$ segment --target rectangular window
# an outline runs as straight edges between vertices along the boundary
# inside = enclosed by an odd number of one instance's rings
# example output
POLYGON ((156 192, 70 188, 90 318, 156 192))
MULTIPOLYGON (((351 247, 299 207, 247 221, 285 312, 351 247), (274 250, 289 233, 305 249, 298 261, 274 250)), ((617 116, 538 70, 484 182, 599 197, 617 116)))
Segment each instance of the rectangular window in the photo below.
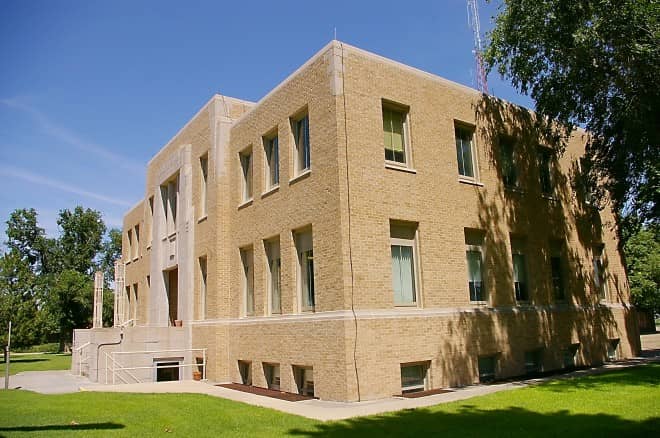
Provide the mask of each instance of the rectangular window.
POLYGON ((314 397, 314 383, 313 368, 311 367, 293 366, 293 371, 298 393, 299 394, 314 397))
POLYGON ((207 315, 207 259, 205 256, 199 258, 200 289, 199 296, 199 319, 206 319, 207 315))
POLYGON ((279 185, 279 154, 278 137, 276 133, 273 137, 264 137, 264 148, 266 159, 266 181, 267 189, 271 189, 279 185))
POLYGON ((619 339, 609 339, 607 345, 607 360, 612 361, 614 361, 618 359, 618 353, 619 339))
POLYGON ((401 364, 400 368, 401 372, 401 380, 402 394, 427 390, 429 386, 428 377, 428 363, 420 363, 416 364, 401 364))
POLYGON ((243 270, 243 289, 244 311, 245 315, 249 316, 254 314, 254 276, 253 253, 252 248, 247 248, 240 251, 243 270))
POLYGON ((265 379, 267 384, 267 388, 274 390, 280 390, 280 368, 279 364, 274 364, 264 363, 263 366, 265 379))
POLYGON ((131 318, 133 321, 132 325, 135 326, 137 321, 138 312, 139 306, 139 299, 138 284, 136 283, 137 284, 133 284, 133 296, 131 312, 131 318))
POLYGON ((130 262, 133 258, 134 247, 133 242, 133 231, 134 230, 130 229, 127 232, 127 243, 128 241, 127 250, 127 258, 130 262))
POLYGON ((176 233, 178 206, 178 173, 168 181, 161 185, 161 194, 163 210, 163 216, 165 221, 163 229, 166 234, 164 237, 172 236, 176 233))
POLYGON ((504 186, 510 188, 518 188, 518 172, 514 152, 514 143, 512 139, 506 138, 500 138, 500 156, 501 164, 500 168, 504 186))
POLYGON ((408 124, 408 114, 407 110, 395 105, 383 103, 382 107, 383 121, 384 147, 386 161, 403 164, 408 164, 408 149, 409 149, 407 136, 408 124))
POLYGON ((416 250, 416 225, 400 224, 390 222, 390 229, 391 251, 392 275, 392 281, 395 305, 417 305, 417 295, 416 250))
POLYGON ((484 383, 491 382, 495 380, 496 367, 496 356, 492 355, 493 356, 483 356, 478 358, 478 362, 479 382, 484 383))
POLYGON ((457 159, 459 175, 470 178, 476 178, 475 163, 473 158, 474 150, 473 142, 474 130, 463 126, 455 125, 455 135, 457 159))
POLYGON ((593 247, 593 250, 594 283, 600 300, 605 301, 607 298, 608 287, 607 286, 607 275, 604 260, 604 245, 600 244, 593 247))
POLYGON ((239 371, 241 379, 241 383, 244 385, 252 385, 252 374, 251 370, 252 364, 250 361, 245 361, 239 360, 238 363, 239 371))
POLYGON ((295 241, 298 258, 298 264, 297 268, 298 276, 298 292, 301 304, 301 311, 314 311, 315 307, 314 272, 313 242, 311 229, 310 231, 298 232, 295 233, 295 241))
POLYGON ((592 165, 590 161, 587 157, 580 157, 578 164, 579 174, 576 182, 577 184, 576 190, 579 196, 582 196, 584 203, 589 206, 594 205, 596 200, 594 186, 595 182, 593 181, 591 171, 592 165))
POLYGON ((295 174, 297 176, 310 169, 311 165, 311 154, 309 132, 309 117, 307 113, 301 117, 292 120, 292 128, 294 137, 295 151, 294 156, 295 160, 294 164, 295 174))
POLYGON ((552 195, 553 189, 551 173, 552 155, 552 151, 546 148, 539 148, 537 153, 537 157, 539 173, 539 178, 540 186, 542 194, 547 195, 552 195))
POLYGON ((271 314, 281 314, 281 270, 280 249, 279 238, 275 238, 264 242, 269 269, 268 276, 269 306, 271 314))
POLYGON ((139 225, 135 225, 134 229, 135 239, 134 251, 133 258, 136 259, 138 258, 141 252, 140 243, 140 227, 139 225))
POLYGON ((579 348, 579 344, 573 344, 562 350, 562 354, 563 366, 566 369, 571 369, 575 368, 576 364, 576 358, 577 352, 579 348))
POLYGON ((525 352, 525 371, 527 375, 531 375, 539 373, 542 371, 542 349, 538 349, 534 350, 525 352))
POLYGON ((487 297, 483 279, 484 275, 483 260, 483 253, 482 253, 484 233, 480 230, 465 229, 466 256, 468 271, 468 288, 470 301, 475 302, 485 302, 487 297))
POLYGON ((208 154, 204 154, 200 159, 200 208, 199 217, 202 218, 207 216, 207 200, 208 178, 208 154))
POLYGON ((513 269, 513 278, 516 301, 524 302, 529 301, 529 288, 525 256, 525 241, 522 239, 515 239, 511 239, 513 269))
POLYGON ((252 200, 253 196, 252 186, 253 164, 252 149, 247 149, 239 154, 240 161, 242 174, 242 182, 241 187, 242 193, 241 198, 242 202, 246 202, 252 200))
POLYGON ((551 281, 554 299, 558 301, 561 301, 566 299, 563 269, 563 244, 559 241, 550 241, 550 257, 551 281))
POLYGON ((154 198, 152 195, 148 200, 148 204, 147 231, 147 236, 148 240, 147 244, 147 248, 151 247, 153 239, 153 235, 154 203, 154 198))

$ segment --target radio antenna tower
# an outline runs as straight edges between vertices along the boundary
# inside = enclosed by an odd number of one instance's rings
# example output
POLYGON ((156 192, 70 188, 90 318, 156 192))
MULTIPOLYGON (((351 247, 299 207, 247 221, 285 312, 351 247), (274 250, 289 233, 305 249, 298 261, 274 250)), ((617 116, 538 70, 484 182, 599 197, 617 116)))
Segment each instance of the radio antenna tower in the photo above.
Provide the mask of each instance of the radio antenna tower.
POLYGON ((477 0, 467 0, 467 5, 468 23, 473 33, 474 41, 473 52, 475 60, 475 73, 477 90, 478 88, 482 93, 489 94, 487 80, 484 63, 482 55, 482 45, 480 31, 480 23, 477 2, 477 0))

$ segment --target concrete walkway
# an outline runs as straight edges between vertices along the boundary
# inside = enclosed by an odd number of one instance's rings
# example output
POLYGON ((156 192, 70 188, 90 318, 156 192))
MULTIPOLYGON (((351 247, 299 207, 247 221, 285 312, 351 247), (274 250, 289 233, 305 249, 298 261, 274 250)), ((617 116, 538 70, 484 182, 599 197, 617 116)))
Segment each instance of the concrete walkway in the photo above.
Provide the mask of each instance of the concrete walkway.
POLYGON ((603 366, 545 378, 488 385, 478 385, 455 389, 451 392, 412 399, 394 397, 372 401, 354 402, 337 402, 318 400, 291 402, 224 388, 206 382, 188 381, 109 385, 91 383, 85 378, 71 375, 68 371, 26 372, 10 377, 11 387, 25 389, 47 394, 82 391, 141 393, 191 393, 204 394, 273 409, 322 421, 337 420, 429 406, 471 398, 496 392, 521 388, 545 381, 570 378, 601 373, 652 362, 660 362, 660 334, 642 335, 642 357, 614 363, 609 363, 603 366))

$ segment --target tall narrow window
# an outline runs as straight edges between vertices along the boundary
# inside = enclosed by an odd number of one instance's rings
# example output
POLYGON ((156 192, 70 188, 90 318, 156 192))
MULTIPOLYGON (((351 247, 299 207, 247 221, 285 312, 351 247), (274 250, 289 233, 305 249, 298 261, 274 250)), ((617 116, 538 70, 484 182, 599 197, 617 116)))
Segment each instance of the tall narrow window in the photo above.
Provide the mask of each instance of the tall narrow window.
POLYGON ((204 154, 200 159, 200 210, 199 214, 201 219, 207 215, 207 200, 208 178, 208 154, 204 154))
POLYGON ((514 153, 514 144, 512 139, 508 138, 500 138, 500 159, 501 161, 500 166, 503 182, 504 185, 509 188, 514 188, 518 187, 518 173, 514 153))
POLYGON ((604 260, 604 245, 600 244, 593 247, 593 250, 594 283, 600 300, 606 300, 608 291, 606 270, 604 260))
POLYGON ((552 195, 553 191, 551 172, 552 157, 552 153, 549 149, 545 148, 539 148, 537 153, 537 157, 539 172, 539 181, 542 194, 547 195, 552 195))
POLYGON ((264 138, 264 148, 266 159, 266 176, 267 190, 279 186, 279 152, 278 137, 276 133, 274 136, 264 138))
POLYGON ((199 260, 200 285, 199 300, 199 319, 206 319, 207 309, 207 257, 200 257, 199 260))
POLYGON ((153 231, 154 209, 154 198, 152 195, 148 200, 148 206, 147 229, 147 237, 148 241, 147 244, 147 248, 151 247, 153 239, 153 231))
POLYGON ((315 311, 315 305, 314 270, 313 243, 312 238, 312 230, 301 232, 295 233, 295 240, 298 259, 298 287, 302 311, 315 311))
POLYGON ((408 224, 390 223, 392 277, 392 281, 395 305, 414 305, 418 303, 417 294, 416 261, 416 225, 408 224))
POLYGON ((136 322, 137 322, 139 306, 139 299, 138 284, 136 283, 134 284, 133 285, 133 300, 131 312, 131 318, 133 321, 133 326, 137 325, 136 322))
POLYGON ((484 274, 483 269, 483 243, 484 233, 480 230, 465 229, 466 256, 468 269, 468 289, 471 302, 485 302, 487 297, 483 279, 484 274))
POLYGON ((253 198, 252 185, 252 169, 253 165, 252 154, 252 150, 248 149, 240 153, 239 155, 242 173, 242 183, 241 187, 242 191, 242 195, 241 199, 243 203, 249 201, 253 198))
POLYGON ((554 299, 559 301, 566 300, 565 290, 563 269, 563 259, 562 255, 563 251, 563 244, 559 241, 550 241, 550 259, 551 281, 554 299))
POLYGON ((459 175, 469 178, 475 178, 475 165, 473 157, 473 140, 474 130, 463 126, 455 125, 455 135, 457 159, 459 175))
POLYGON ((407 110, 390 104, 383 103, 382 109, 383 119, 384 148, 386 161, 403 164, 407 164, 407 140, 407 128, 408 120, 407 110))
POLYGON ((279 237, 265 242, 265 246, 268 262, 269 271, 268 276, 268 284, 270 308, 270 314, 281 314, 281 271, 280 250, 279 237))
POLYGON ((130 229, 127 232, 127 243, 128 241, 127 250, 127 260, 130 261, 133 259, 133 254, 134 250, 133 246, 133 231, 134 230, 130 229))
POLYGON ((138 258, 141 252, 140 243, 140 228, 139 224, 136 224, 134 228, 135 237, 135 241, 133 258, 136 259, 138 258))
POLYGON ((525 255, 525 242, 521 239, 513 239, 512 237, 511 241, 513 268, 513 278, 515 294, 515 299, 522 302, 529 301, 529 286, 527 277, 527 273, 525 255))
POLYGON ((165 221, 163 229, 165 233, 165 237, 174 235, 176 232, 178 207, 178 173, 168 181, 161 185, 161 194, 164 217, 165 221))
POLYGON ((254 314, 254 279, 253 256, 252 248, 248 248, 240 250, 243 270, 243 288, 244 310, 245 315, 249 316, 254 314))
POLYGON ((292 125, 294 138, 294 142, 296 150, 294 155, 295 159, 295 170, 297 176, 310 169, 311 168, 311 154, 309 132, 309 117, 307 113, 301 117, 292 120, 292 125))

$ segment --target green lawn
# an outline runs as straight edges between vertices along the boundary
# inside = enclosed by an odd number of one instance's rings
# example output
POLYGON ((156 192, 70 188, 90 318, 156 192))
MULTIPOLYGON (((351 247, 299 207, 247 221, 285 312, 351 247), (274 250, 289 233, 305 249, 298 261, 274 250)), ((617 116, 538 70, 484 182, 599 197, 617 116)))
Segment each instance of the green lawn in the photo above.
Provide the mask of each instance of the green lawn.
POLYGON ((329 436, 333 437, 430 436, 518 436, 522 437, 535 436, 585 437, 594 436, 656 436, 660 428, 660 365, 649 365, 586 378, 558 381, 523 389, 504 392, 424 409, 411 410, 338 422, 323 423, 266 409, 202 395, 158 394, 81 393, 62 395, 43 395, 17 390, 0 392, 0 436, 161 436, 165 434, 176 436, 329 436))
MULTIPOLYGON (((12 353, 10 357, 10 374, 13 375, 25 371, 36 371, 63 370, 71 368, 71 354, 44 353, 42 354, 28 354, 12 353)), ((4 377, 5 369, 4 357, 0 354, 0 377, 4 377)))

